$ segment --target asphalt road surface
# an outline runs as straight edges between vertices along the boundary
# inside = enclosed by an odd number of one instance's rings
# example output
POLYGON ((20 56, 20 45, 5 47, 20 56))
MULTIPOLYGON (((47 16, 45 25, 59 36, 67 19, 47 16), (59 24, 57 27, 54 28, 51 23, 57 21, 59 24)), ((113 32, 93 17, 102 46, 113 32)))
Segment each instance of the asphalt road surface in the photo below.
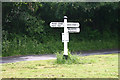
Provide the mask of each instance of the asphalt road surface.
MULTIPOLYGON (((56 59, 56 55, 54 54, 46 54, 44 55, 34 55, 20 56, 15 56, 5 57, 1 57, 0 60, 0 64, 7 63, 13 63, 23 61, 32 61, 39 60, 43 60, 56 59)), ((84 56, 95 55, 108 54, 116 53, 120 53, 120 50, 99 50, 95 51, 84 51, 76 52, 77 55, 78 54, 80 56, 84 56)), ((75 54, 75 53, 71 53, 74 54, 75 54)))

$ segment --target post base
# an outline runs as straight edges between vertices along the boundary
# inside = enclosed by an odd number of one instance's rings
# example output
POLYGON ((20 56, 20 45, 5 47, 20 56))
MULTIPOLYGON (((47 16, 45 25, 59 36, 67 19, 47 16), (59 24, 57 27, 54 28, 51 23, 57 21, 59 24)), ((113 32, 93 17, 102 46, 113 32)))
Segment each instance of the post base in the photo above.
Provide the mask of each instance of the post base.
POLYGON ((68 55, 63 55, 63 59, 67 59, 66 60, 68 59, 68 55))

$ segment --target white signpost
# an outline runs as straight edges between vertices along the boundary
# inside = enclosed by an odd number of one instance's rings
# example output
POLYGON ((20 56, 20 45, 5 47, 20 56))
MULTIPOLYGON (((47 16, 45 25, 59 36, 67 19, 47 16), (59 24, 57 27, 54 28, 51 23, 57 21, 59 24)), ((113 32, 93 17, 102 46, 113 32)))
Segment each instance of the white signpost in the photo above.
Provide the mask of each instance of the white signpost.
POLYGON ((64 33, 62 33, 62 42, 64 42, 64 56, 66 60, 68 56, 68 50, 67 45, 68 47, 67 43, 69 42, 69 33, 76 33, 80 32, 80 27, 79 29, 80 24, 76 22, 67 22, 67 16, 64 16, 64 22, 51 22, 50 25, 52 27, 64 27, 64 33), (69 27, 70 27, 70 28, 69 29, 69 27))

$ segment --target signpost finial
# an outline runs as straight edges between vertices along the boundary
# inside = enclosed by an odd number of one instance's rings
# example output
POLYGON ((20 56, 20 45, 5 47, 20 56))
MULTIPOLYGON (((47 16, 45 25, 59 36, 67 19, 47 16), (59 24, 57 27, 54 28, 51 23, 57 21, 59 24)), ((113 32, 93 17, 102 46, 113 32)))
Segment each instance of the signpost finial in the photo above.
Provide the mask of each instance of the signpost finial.
POLYGON ((64 16, 64 19, 67 19, 67 16, 64 16))

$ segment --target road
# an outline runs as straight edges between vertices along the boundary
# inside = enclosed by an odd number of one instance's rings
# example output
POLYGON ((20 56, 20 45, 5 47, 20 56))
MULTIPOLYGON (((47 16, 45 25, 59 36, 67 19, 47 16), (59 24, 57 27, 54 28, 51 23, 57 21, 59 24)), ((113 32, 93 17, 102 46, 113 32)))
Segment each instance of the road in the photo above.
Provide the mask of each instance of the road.
MULTIPOLYGON (((43 60, 56 59, 56 55, 54 54, 46 54, 42 55, 34 55, 20 56, 16 56, 4 57, 0 58, 0 64, 9 63, 13 63, 23 61, 32 61, 39 60, 43 60)), ((120 50, 99 50, 95 51, 84 51, 76 52, 77 55, 78 54, 80 56, 84 56, 95 55, 108 54, 116 53, 120 53, 120 50)), ((75 54, 75 53, 71 53, 74 54, 75 54)))

